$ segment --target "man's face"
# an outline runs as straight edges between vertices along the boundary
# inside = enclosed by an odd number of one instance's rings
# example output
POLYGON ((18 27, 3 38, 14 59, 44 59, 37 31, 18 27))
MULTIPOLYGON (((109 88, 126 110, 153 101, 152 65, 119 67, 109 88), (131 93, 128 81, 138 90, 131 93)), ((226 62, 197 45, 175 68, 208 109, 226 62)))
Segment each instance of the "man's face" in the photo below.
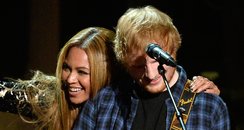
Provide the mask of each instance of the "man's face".
MULTIPOLYGON (((151 58, 145 53, 135 53, 137 54, 132 54, 131 59, 129 59, 128 63, 128 68, 130 75, 134 78, 137 83, 147 91, 151 93, 157 93, 165 91, 166 89, 165 83, 164 83, 162 75, 159 73, 158 68, 159 64, 156 60, 151 58)), ((172 78, 175 71, 175 68, 169 66, 163 65, 165 71, 165 75, 168 81, 170 82, 172 78)))

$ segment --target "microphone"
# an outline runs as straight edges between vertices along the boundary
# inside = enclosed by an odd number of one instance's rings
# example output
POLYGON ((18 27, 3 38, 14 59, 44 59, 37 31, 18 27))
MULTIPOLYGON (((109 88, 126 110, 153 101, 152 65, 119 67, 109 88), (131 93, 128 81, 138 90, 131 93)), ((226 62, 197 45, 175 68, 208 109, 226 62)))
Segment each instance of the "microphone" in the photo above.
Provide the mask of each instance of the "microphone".
POLYGON ((160 63, 161 64, 165 64, 169 66, 176 67, 177 64, 176 63, 174 60, 167 52, 163 51, 159 45, 152 43, 150 43, 146 48, 146 52, 148 56, 154 59, 160 63))

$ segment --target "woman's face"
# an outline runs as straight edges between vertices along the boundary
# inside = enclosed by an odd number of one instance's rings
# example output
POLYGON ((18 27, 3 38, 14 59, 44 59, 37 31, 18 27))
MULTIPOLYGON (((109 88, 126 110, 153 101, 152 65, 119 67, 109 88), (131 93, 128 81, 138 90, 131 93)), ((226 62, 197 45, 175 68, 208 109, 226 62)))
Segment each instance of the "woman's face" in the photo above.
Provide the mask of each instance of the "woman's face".
POLYGON ((84 50, 77 47, 71 47, 69 51, 67 56, 64 61, 62 69, 62 80, 64 81, 65 85, 65 90, 69 92, 67 92, 71 103, 75 104, 79 104, 85 101, 89 98, 90 90, 90 71, 88 57, 85 51, 84 50))

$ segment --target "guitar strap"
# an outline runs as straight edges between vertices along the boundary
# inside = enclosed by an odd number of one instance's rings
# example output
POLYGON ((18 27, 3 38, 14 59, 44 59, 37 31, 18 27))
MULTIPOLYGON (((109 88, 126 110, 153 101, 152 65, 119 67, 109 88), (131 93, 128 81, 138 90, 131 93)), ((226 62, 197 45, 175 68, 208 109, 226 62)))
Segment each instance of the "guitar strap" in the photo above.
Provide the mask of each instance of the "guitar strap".
MULTIPOLYGON (((191 92, 190 87, 191 80, 188 79, 185 85, 177 106, 179 109, 179 110, 182 114, 182 116, 184 124, 186 124, 187 120, 189 115, 194 102, 195 97, 196 93, 191 92)), ((181 125, 179 122, 179 119, 178 121, 177 117, 175 112, 171 123, 170 130, 182 130, 181 125)))

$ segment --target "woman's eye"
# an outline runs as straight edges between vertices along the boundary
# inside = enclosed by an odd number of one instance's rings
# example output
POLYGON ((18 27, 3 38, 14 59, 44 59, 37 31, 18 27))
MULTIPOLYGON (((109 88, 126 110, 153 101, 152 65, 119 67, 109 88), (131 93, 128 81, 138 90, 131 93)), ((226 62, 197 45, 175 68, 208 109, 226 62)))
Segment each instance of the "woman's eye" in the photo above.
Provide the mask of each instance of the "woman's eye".
POLYGON ((66 71, 70 70, 70 67, 66 64, 64 63, 62 67, 63 70, 66 71))
POLYGON ((79 75, 89 75, 89 72, 81 70, 78 71, 79 75))

